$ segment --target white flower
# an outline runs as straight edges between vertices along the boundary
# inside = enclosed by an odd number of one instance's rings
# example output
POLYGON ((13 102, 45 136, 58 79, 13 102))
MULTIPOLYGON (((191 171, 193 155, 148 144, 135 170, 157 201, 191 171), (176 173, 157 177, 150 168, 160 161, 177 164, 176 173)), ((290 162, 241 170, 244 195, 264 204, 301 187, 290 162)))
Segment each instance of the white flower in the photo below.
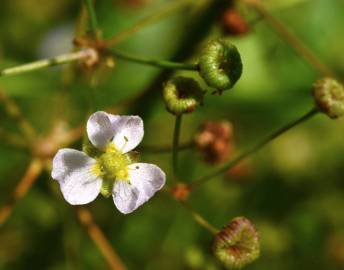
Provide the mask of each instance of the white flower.
POLYGON ((136 209, 152 197, 156 191, 160 190, 165 183, 165 174, 160 168, 153 164, 141 163, 134 163, 129 153, 132 150, 141 142, 144 132, 142 119, 137 116, 119 116, 100 111, 91 115, 87 123, 87 133, 89 140, 92 144, 96 153, 91 157, 83 152, 71 149, 62 149, 58 151, 53 160, 52 178, 59 182, 61 191, 66 201, 73 205, 77 205, 86 204, 92 201, 101 193, 106 196, 112 196, 115 204, 119 211, 125 214, 130 213, 136 209))

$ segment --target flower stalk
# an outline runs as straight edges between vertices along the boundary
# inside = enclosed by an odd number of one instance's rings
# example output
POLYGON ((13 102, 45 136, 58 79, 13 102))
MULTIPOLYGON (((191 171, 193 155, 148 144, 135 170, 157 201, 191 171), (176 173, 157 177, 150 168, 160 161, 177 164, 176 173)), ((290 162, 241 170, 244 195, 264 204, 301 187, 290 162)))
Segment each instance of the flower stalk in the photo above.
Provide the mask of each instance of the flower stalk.
POLYGON ((151 59, 139 56, 133 55, 129 53, 123 52, 114 49, 110 49, 109 48, 108 53, 118 58, 137 63, 142 64, 148 65, 156 67, 168 69, 185 70, 192 70, 197 71, 198 69, 198 65, 196 64, 179 63, 170 61, 162 60, 151 59))
POLYGON ((96 38, 98 38, 98 31, 99 27, 98 26, 98 22, 95 11, 93 3, 93 0, 84 0, 85 5, 88 12, 89 17, 90 27, 91 31, 96 38))
POLYGON ((121 259, 116 253, 107 239, 104 234, 99 227, 94 221, 91 213, 87 209, 82 207, 77 207, 76 212, 77 216, 80 222, 85 228, 87 232, 92 240, 96 245, 106 260, 108 264, 112 270, 125 270, 127 269, 121 259))
POLYGON ((206 229, 212 234, 216 235, 220 230, 215 227, 211 224, 203 217, 192 208, 189 204, 184 201, 179 201, 184 208, 188 210, 191 214, 194 220, 201 226, 206 229))
POLYGON ((19 200, 23 197, 24 197, 27 192, 40 175, 43 169, 43 164, 41 160, 37 159, 33 159, 30 164, 25 174, 17 185, 10 198, 9 202, 0 209, 0 227, 3 225, 12 212, 12 211, 19 200))
POLYGON ((179 141, 180 134, 182 119, 182 115, 177 115, 175 119, 175 124, 173 138, 172 157, 172 161, 174 176, 176 177, 178 173, 178 159, 179 141))
POLYGON ((73 62, 80 60, 86 60, 94 56, 94 49, 85 49, 76 52, 68 53, 60 55, 55 57, 39 60, 31 63, 25 64, 18 66, 4 69, 0 71, 0 77, 3 76, 15 75, 19 74, 33 71, 38 70, 49 67, 65 64, 73 62))

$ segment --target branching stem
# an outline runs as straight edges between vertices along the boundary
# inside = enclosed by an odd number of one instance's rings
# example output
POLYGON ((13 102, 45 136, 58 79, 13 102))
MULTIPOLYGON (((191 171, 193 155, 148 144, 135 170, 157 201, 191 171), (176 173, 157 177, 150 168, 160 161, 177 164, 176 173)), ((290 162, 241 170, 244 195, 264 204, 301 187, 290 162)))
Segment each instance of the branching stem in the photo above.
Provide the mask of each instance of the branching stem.
POLYGON ((311 110, 299 118, 287 124, 262 140, 252 147, 245 151, 241 154, 220 168, 215 170, 204 176, 196 180, 190 184, 190 188, 195 188, 211 179, 224 173, 237 165, 242 161, 259 150, 263 147, 277 138, 281 135, 297 125, 302 123, 311 118, 319 112, 316 108, 312 108, 311 110))
POLYGON ((0 73, 0 77, 2 76, 6 76, 19 74, 37 70, 45 68, 68 63, 91 57, 90 53, 92 49, 84 49, 86 50, 82 50, 75 52, 64 54, 54 57, 40 60, 30 63, 14 67, 3 69, 0 73))
POLYGON ((142 64, 149 65, 161 68, 169 69, 186 70, 198 70, 198 64, 193 64, 179 63, 163 60, 159 60, 146 58, 144 57, 138 56, 123 52, 114 49, 110 49, 109 52, 112 55, 119 58, 130 61, 142 64))

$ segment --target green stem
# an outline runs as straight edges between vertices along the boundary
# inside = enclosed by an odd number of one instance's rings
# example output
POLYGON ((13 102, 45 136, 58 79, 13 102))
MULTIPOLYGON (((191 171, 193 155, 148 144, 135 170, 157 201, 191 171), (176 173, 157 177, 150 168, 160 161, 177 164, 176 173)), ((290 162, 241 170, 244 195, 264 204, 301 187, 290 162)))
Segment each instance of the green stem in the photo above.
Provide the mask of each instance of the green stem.
POLYGON ((14 75, 28 72, 41 69, 58 65, 60 65, 72 62, 82 59, 90 57, 90 50, 92 49, 87 49, 79 51, 65 54, 64 54, 51 58, 39 60, 34 62, 14 67, 3 69, 0 73, 0 77, 3 76, 14 75))
POLYGON ((89 16, 90 26, 91 30, 95 37, 97 37, 98 33, 98 23, 94 7, 93 2, 93 0, 84 0, 84 2, 86 6, 89 16))
POLYGON ((174 176, 177 176, 178 168, 178 154, 179 140, 181 127, 182 117, 181 115, 177 115, 175 120, 175 124, 173 138, 172 157, 172 161, 174 176))
POLYGON ((153 23, 167 16, 185 6, 193 3, 195 1, 193 0, 179 0, 177 1, 172 1, 167 4, 158 10, 154 13, 144 18, 129 28, 115 35, 114 37, 107 41, 107 47, 112 47, 117 44, 123 41, 148 25, 153 23))
POLYGON ((180 201, 181 205, 190 212, 193 218, 198 224, 206 229, 210 232, 215 235, 216 234, 219 232, 219 229, 218 229, 211 224, 204 218, 194 210, 193 209, 191 206, 184 201, 180 201))
POLYGON ((218 169, 194 181, 190 184, 190 188, 195 188, 209 180, 224 173, 237 165, 242 161, 252 154, 253 154, 272 141, 287 131, 301 123, 311 118, 319 112, 316 108, 312 108, 311 110, 296 120, 289 123, 276 131, 255 145, 251 148, 245 151, 237 157, 230 161, 226 164, 218 169))
POLYGON ((194 71, 198 70, 198 64, 190 64, 171 62, 172 61, 158 60, 150 59, 138 56, 132 55, 128 53, 121 52, 113 49, 110 49, 108 52, 112 55, 119 58, 130 61, 142 64, 149 65, 161 68, 169 69, 188 70, 194 70, 194 71))

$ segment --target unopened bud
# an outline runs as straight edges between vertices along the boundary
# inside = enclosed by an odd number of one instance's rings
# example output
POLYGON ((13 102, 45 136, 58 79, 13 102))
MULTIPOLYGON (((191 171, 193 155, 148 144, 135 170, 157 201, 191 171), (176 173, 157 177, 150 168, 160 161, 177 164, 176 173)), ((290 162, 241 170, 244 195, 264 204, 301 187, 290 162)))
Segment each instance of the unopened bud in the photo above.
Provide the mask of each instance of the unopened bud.
POLYGON ((191 190, 189 186, 189 185, 182 183, 177 183, 173 188, 172 186, 171 192, 172 196, 178 201, 184 201, 188 199, 191 190))
POLYGON ((224 31, 229 34, 234 36, 246 34, 250 29, 248 24, 246 21, 242 16, 236 9, 231 7, 226 10, 225 11, 222 16, 222 26, 224 31))

